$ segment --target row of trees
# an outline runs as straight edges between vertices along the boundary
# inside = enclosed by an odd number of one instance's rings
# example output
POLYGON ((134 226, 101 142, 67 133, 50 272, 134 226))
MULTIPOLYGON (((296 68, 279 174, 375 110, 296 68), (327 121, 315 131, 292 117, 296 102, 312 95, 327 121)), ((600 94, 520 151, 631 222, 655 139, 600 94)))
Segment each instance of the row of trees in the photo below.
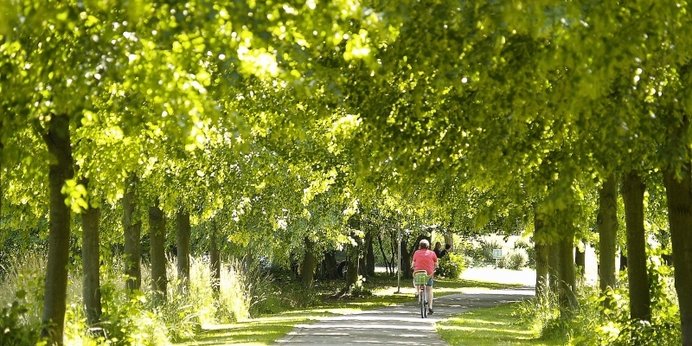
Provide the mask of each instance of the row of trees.
POLYGON ((597 211, 602 288, 613 287, 617 188, 620 180, 625 206, 631 296, 633 318, 647 319, 644 218, 668 217, 684 341, 692 344, 692 302, 686 292, 692 291, 691 180, 689 140, 690 86, 690 3, 677 1, 641 1, 625 4, 612 1, 478 1, 329 2, 261 3, 72 1, 44 4, 35 1, 5 2, 0 14, 0 105, 1 224, 6 234, 37 227, 49 209, 49 249, 44 310, 45 332, 54 343, 61 341, 72 214, 80 214, 85 275, 91 279, 85 300, 97 312, 99 232, 122 230, 129 288, 137 289, 142 223, 148 224, 154 285, 164 291, 161 271, 165 220, 175 218, 178 229, 178 254, 184 259, 191 225, 214 223, 206 237, 264 245, 270 254, 318 253, 361 236, 363 217, 351 217, 374 209, 457 230, 535 227, 539 291, 549 277, 563 283, 562 298, 569 306, 574 288, 573 240, 588 230, 597 211), (123 218, 114 224, 99 222, 99 209, 116 210, 123 218), (655 203, 643 207, 645 185, 655 203))

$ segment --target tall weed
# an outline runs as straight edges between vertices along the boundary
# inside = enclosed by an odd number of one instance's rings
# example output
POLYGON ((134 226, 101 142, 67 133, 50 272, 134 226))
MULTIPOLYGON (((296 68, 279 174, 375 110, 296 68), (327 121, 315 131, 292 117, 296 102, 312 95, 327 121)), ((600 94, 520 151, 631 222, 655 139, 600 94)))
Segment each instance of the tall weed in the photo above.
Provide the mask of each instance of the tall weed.
POLYGON ((236 321, 245 319, 251 316, 251 312, 257 311, 258 305, 267 300, 271 293, 271 285, 273 281, 271 274, 264 270, 260 262, 256 260, 245 259, 231 259, 228 264, 222 267, 221 273, 220 292, 217 314, 222 321, 236 321))
POLYGON ((23 297, 18 300, 26 311, 23 314, 24 323, 28 325, 40 325, 43 299, 45 271, 47 261, 46 260, 45 254, 33 253, 26 253, 13 255, 8 260, 4 279, 0 283, 0 304, 3 306, 11 305, 17 298, 19 292, 23 297))
MULTIPOLYGON (((198 332, 203 324, 241 320, 249 317, 251 309, 271 294, 272 278, 257 261, 232 260, 222 266, 219 295, 215 294, 212 288, 210 265, 208 258, 191 258, 191 278, 185 290, 177 276, 175 259, 169 259, 167 266, 168 283, 167 298, 164 302, 150 287, 150 270, 147 264, 142 265, 142 290, 128 293, 124 285, 122 260, 117 257, 101 266, 101 280, 102 314, 100 322, 95 326, 88 326, 83 308, 82 291, 82 277, 78 262, 70 270, 64 332, 66 344, 93 345, 103 344, 116 345, 159 345, 190 338, 198 332)), ((0 285, 0 302, 3 306, 1 318, 4 332, 0 336, 0 345, 35 344, 40 330, 46 260, 43 254, 29 253, 21 256, 17 255, 10 261, 0 285)))

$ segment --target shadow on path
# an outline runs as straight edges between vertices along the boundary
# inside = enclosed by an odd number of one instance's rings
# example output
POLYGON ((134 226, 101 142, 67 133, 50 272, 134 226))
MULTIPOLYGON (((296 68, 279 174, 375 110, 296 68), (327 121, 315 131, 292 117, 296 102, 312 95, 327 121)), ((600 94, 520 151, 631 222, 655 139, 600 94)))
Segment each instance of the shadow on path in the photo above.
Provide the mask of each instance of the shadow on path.
POLYGON ((442 320, 472 309, 495 306, 500 304, 520 301, 534 296, 533 286, 524 288, 493 290, 474 288, 463 289, 462 293, 436 298, 433 305, 435 313, 426 319, 422 319, 413 298, 410 304, 396 306, 375 310, 360 312, 348 315, 322 318, 311 324, 299 324, 282 339, 277 340, 277 344, 323 345, 447 345, 435 332, 435 323, 442 320))

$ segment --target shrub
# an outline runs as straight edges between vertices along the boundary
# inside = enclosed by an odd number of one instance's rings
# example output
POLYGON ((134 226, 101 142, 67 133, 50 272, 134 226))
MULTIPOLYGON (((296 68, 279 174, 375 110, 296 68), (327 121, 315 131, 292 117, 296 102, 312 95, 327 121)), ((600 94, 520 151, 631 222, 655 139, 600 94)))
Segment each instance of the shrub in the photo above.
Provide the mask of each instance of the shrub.
POLYGON ((535 265, 535 247, 533 243, 527 239, 521 238, 516 241, 514 245, 515 249, 521 249, 525 250, 528 258, 527 262, 525 266, 533 268, 535 265))
POLYGON ((36 325, 40 325, 43 299, 46 258, 44 254, 34 253, 26 253, 26 254, 11 256, 6 269, 5 275, 0 283, 0 305, 7 306, 17 301, 27 310, 23 315, 23 319, 26 324, 36 325), (20 299, 16 298, 20 295, 24 297, 20 299))
POLYGON ((102 303, 102 314, 99 326, 103 328, 110 344, 121 345, 155 345, 168 344, 167 328, 163 322, 161 316, 147 308, 147 297, 141 292, 127 293, 121 283, 108 280, 101 285, 102 303))
POLYGON ((0 325, 3 329, 0 329, 0 346, 11 345, 24 345, 35 344, 39 337, 40 324, 32 323, 27 323, 27 313, 28 311, 26 299, 26 292, 22 290, 16 291, 16 298, 12 303, 5 307, 0 311, 0 325))
MULTIPOLYGON (((218 307, 218 316, 225 321, 237 321, 250 317, 251 312, 256 313, 262 312, 264 305, 259 305, 272 296, 272 284, 274 279, 269 271, 261 261, 248 259, 242 260, 235 259, 222 268, 221 275, 219 304, 218 307)), ((270 301, 265 305, 271 305, 270 301)))
POLYGON ((651 310, 651 321, 635 321, 630 319, 628 301, 629 293, 625 283, 615 290, 610 290, 603 294, 595 287, 581 286, 578 290, 579 305, 569 319, 560 319, 557 298, 551 295, 522 303, 522 307, 518 312, 518 316, 533 320, 536 329, 541 330, 544 337, 567 336, 565 343, 581 345, 679 345, 681 341, 679 315, 670 268, 659 263, 655 256, 649 261, 648 270, 651 284, 650 289, 652 299, 651 310))
POLYGON ((509 269, 518 270, 526 266, 528 262, 528 255, 525 249, 515 249, 510 251, 507 255, 503 257, 503 260, 505 265, 504 267, 509 269))
POLYGON ((478 265, 495 264, 495 260, 493 256, 493 250, 503 248, 502 244, 500 240, 493 237, 491 238, 483 239, 476 241, 472 241, 466 253, 472 261, 473 265, 478 265))
POLYGON ((2 309, 0 313, 0 345, 16 345, 35 344, 38 340, 41 327, 41 313, 42 309, 46 258, 43 254, 29 252, 7 256, 3 279, 0 283, 0 305, 2 309))
POLYGON ((451 252, 446 255, 446 256, 439 260, 439 266, 437 270, 437 275, 444 277, 451 278, 458 278, 465 266, 464 258, 462 255, 451 252))

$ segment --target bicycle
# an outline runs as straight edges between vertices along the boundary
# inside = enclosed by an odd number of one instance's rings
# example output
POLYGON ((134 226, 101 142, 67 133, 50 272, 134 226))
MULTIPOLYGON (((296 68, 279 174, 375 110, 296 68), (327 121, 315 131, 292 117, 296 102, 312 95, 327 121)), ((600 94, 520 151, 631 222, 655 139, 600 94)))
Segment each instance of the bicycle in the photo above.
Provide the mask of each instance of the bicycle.
POLYGON ((428 288, 427 284, 430 278, 425 270, 418 270, 413 272, 414 284, 415 287, 418 291, 418 301, 420 306, 421 318, 427 318, 428 312, 428 305, 427 296, 428 288))

